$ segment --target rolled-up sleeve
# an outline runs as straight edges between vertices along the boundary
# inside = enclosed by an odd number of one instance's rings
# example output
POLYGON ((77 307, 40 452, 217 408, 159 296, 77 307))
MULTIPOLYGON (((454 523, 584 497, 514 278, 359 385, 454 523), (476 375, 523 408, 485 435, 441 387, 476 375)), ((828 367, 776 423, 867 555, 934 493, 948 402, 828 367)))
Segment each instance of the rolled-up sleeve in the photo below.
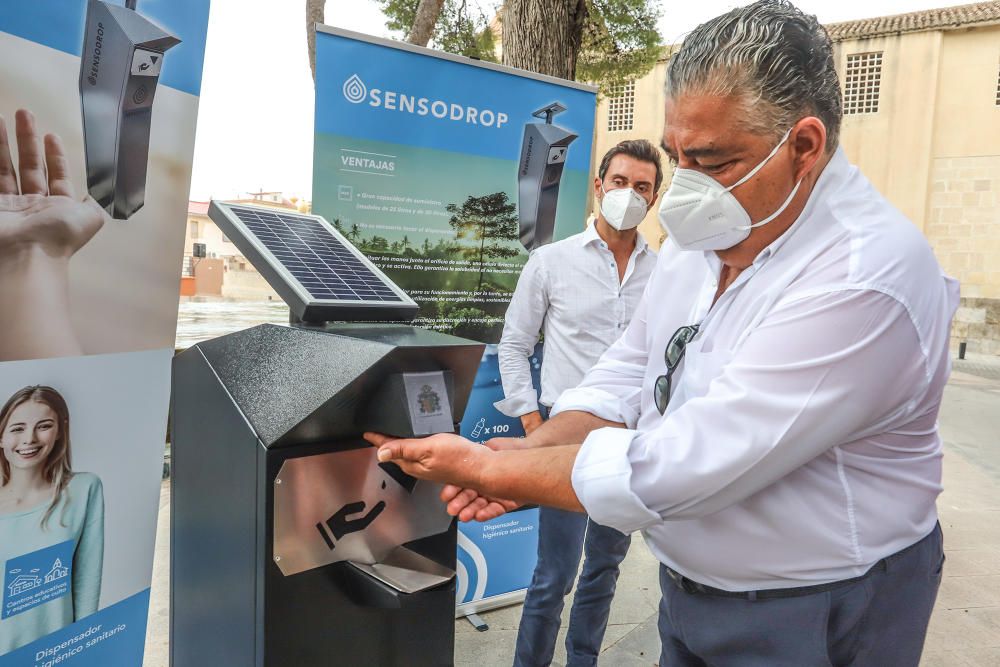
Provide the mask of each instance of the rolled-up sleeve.
POLYGON ((529 258, 523 269, 505 315, 505 323, 498 349, 498 362, 505 398, 495 403, 495 407, 506 416, 514 418, 539 410, 538 395, 532 383, 529 358, 533 354, 549 304, 543 254, 536 251, 529 258))
POLYGON ((573 488, 587 511, 598 522, 626 533, 665 520, 698 519, 731 506, 772 484, 833 447, 887 430, 911 414, 929 381, 925 352, 905 308, 893 298, 878 291, 854 289, 801 297, 777 305, 750 334, 702 395, 691 399, 662 419, 654 429, 641 432, 606 429, 595 431, 583 444, 572 473, 573 488))
POLYGON ((608 427, 591 432, 577 456, 572 473, 572 483, 579 500, 593 520, 602 525, 615 527, 622 526, 628 527, 628 532, 648 527, 661 521, 660 515, 648 509, 641 498, 632 490, 631 483, 632 470, 629 458, 630 447, 637 434, 635 430, 608 427))
POLYGON ((609 347, 579 385, 562 393, 553 407, 552 415, 567 411, 585 411, 605 420, 624 424, 629 428, 635 428, 639 418, 643 383, 648 357, 647 322, 646 318, 649 289, 648 285, 628 326, 620 338, 609 347))

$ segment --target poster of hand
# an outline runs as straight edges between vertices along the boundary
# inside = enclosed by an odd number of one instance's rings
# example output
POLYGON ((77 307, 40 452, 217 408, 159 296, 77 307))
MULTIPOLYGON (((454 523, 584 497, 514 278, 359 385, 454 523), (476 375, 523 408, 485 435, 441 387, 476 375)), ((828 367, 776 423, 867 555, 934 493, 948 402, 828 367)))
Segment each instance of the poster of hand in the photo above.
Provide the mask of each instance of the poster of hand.
POLYGON ((92 239, 105 223, 106 213, 89 195, 79 197, 71 179, 68 160, 62 140, 55 134, 41 134, 31 111, 20 109, 15 114, 13 134, 0 116, 0 310, 6 314, 7 325, 0 331, 0 360, 69 356, 82 353, 82 348, 72 325, 68 300, 69 263, 75 253, 92 239), (15 154, 20 168, 14 167, 15 154))

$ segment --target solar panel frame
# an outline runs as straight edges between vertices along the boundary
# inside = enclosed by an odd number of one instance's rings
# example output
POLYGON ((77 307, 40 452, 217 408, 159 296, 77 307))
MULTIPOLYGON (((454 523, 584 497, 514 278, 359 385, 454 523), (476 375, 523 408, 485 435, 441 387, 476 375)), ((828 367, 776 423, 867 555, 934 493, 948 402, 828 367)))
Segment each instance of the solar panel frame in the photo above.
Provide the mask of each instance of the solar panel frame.
MULTIPOLYGON (((281 210, 252 204, 226 203, 212 200, 209 209, 209 216, 287 304, 296 319, 307 322, 350 321, 413 321, 418 309, 417 304, 344 236, 321 216, 281 210), (325 290, 311 290, 284 262, 302 261, 303 257, 279 257, 241 217, 241 208, 260 216, 276 217, 285 228, 292 231, 283 217, 315 222, 335 243, 327 248, 331 251, 345 250, 350 257, 342 258, 344 266, 349 266, 353 259, 374 278, 376 282, 366 281, 362 287, 365 291, 386 293, 374 287, 385 288, 398 300, 383 300, 352 298, 324 298, 316 294, 334 294, 328 283, 325 290)), ((324 263, 327 270, 357 295, 355 288, 336 272, 321 252, 297 236, 298 241, 304 245, 324 263)), ((281 239, 285 246, 290 247, 286 239, 281 239)), ((357 274, 357 266, 351 269, 357 274)))

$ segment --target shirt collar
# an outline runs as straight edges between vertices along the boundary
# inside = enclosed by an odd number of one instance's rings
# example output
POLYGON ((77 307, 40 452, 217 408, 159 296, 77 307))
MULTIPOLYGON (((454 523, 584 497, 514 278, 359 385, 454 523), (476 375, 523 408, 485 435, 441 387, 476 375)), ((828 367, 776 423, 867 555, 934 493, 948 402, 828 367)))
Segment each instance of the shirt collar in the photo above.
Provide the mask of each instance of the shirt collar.
MULTIPOLYGON (((587 226, 581 237, 581 246, 587 246, 595 243, 599 244, 604 242, 596 230, 596 216, 590 216, 587 221, 587 226)), ((636 246, 632 254, 644 253, 648 251, 648 244, 642 233, 637 231, 636 238, 636 246)))
MULTIPOLYGON (((763 249, 753 261, 752 266, 758 268, 771 259, 786 242, 801 228, 809 225, 811 220, 816 218, 816 210, 835 187, 835 183, 839 182, 850 166, 842 147, 838 147, 820 175, 802 211, 796 221, 780 236, 768 246, 763 249)), ((718 272, 721 263, 714 251, 705 251, 705 257, 711 269, 718 272)))
POLYGON ((811 221, 817 218, 817 209, 821 208, 824 201, 835 188, 835 184, 842 179, 850 165, 842 148, 838 147, 820 175, 801 213, 795 223, 772 243, 759 253, 754 263, 759 265, 765 262, 776 254, 781 247, 803 227, 810 225, 811 221))
POLYGON ((581 245, 586 246, 596 242, 597 243, 601 242, 602 240, 596 229, 596 217, 590 216, 587 221, 585 229, 581 237, 581 245))

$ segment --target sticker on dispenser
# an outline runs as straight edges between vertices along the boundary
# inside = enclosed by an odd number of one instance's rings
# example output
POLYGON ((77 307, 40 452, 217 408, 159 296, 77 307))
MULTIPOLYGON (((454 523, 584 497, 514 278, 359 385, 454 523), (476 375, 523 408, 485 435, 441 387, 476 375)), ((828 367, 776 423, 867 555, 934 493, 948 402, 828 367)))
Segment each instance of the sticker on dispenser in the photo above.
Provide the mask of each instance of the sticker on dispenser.
POLYGON ((162 64, 163 54, 161 53, 137 49, 134 51, 130 73, 134 76, 143 76, 152 77, 159 76, 162 64))
POLYGON ((404 373, 403 378, 408 410, 414 434, 423 435, 445 432, 452 432, 454 428, 446 384, 443 372, 437 371, 425 373, 404 373))

